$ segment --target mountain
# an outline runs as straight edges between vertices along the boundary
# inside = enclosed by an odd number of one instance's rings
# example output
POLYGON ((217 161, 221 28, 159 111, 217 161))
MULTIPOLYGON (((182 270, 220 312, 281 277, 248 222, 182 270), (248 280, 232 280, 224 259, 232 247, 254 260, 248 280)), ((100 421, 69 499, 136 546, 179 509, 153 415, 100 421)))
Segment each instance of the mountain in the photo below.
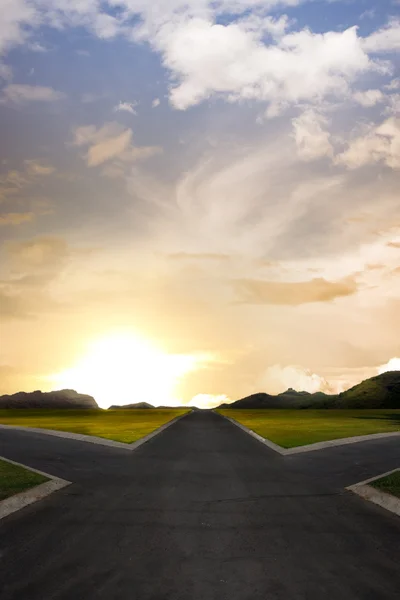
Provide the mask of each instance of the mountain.
POLYGON ((266 393, 257 393, 239 400, 231 404, 225 404, 221 406, 224 408, 285 408, 318 408, 323 407, 326 403, 331 404, 334 396, 329 396, 320 392, 313 394, 306 392, 298 392, 291 389, 278 395, 270 395, 266 393))
POLYGON ((400 409, 400 371, 391 371, 366 380, 348 390, 337 395, 330 395, 319 392, 312 394, 304 391, 298 392, 290 388, 284 392, 276 396, 263 393, 257 393, 239 400, 231 404, 224 404, 219 408, 241 408, 246 409, 255 408, 339 408, 400 409))
POLYGON ((125 409, 151 409, 155 407, 145 402, 138 402, 140 403, 136 403, 127 405, 114 405, 110 406, 108 410, 125 409))
POLYGON ((366 380, 344 392, 338 395, 336 403, 336 407, 353 408, 366 408, 377 409, 381 408, 388 409, 400 409, 400 371, 390 371, 366 380))
POLYGON ((0 408, 20 408, 33 409, 38 408, 67 409, 100 409, 93 397, 84 394, 80 394, 73 390, 65 390, 46 392, 36 391, 28 393, 26 392, 20 392, 10 395, 4 395, 0 396, 0 408))

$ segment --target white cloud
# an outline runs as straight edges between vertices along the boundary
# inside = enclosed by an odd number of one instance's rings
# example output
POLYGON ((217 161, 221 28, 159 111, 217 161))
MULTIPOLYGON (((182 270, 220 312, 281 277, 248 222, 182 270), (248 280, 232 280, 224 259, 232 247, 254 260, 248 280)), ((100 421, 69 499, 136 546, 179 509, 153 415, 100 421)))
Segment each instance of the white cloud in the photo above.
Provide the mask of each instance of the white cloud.
POLYGON ((365 134, 354 139, 348 144, 348 148, 342 153, 337 156, 335 160, 337 164, 342 164, 350 169, 354 169, 365 165, 382 162, 393 169, 400 169, 400 118, 391 117, 378 126, 370 123, 365 134))
POLYGON ((395 371, 400 371, 400 358, 396 357, 389 359, 389 361, 385 365, 381 365, 378 369, 378 374, 381 374, 386 372, 395 371))
POLYGON ((394 51, 400 49, 400 19, 391 19, 387 25, 364 39, 362 44, 365 51, 372 53, 384 53, 394 51))
POLYGON ((9 84, 2 90, 2 94, 0 101, 4 103, 9 102, 15 104, 19 104, 27 102, 52 102, 60 100, 64 98, 66 95, 50 87, 29 85, 27 84, 9 84))
POLYGON ((320 391, 326 393, 337 393, 342 391, 340 384, 331 384, 326 379, 311 371, 300 366, 296 366, 292 365, 288 366, 274 365, 266 370, 257 383, 258 389, 271 394, 279 394, 291 388, 297 391, 305 391, 311 393, 315 393, 320 391))
POLYGON ((389 52, 399 47, 400 20, 394 18, 384 27, 365 38, 358 37, 356 27, 337 32, 314 33, 308 29, 287 32, 295 26, 285 14, 275 18, 266 13, 272 8, 299 5, 303 0, 195 0, 189 3, 185 0, 154 0, 150 3, 146 0, 111 0, 101 3, 95 0, 2 0, 4 11, 0 33, 0 49, 26 41, 28 35, 27 24, 31 33, 41 24, 62 28, 68 26, 86 27, 99 37, 107 39, 122 35, 132 40, 149 42, 162 57, 163 64, 170 70, 175 81, 170 90, 170 102, 176 108, 184 110, 213 96, 223 96, 230 102, 251 99, 267 103, 267 117, 277 116, 291 104, 304 101, 318 103, 328 96, 346 97, 350 84, 363 72, 374 69, 388 70, 390 66, 369 60, 368 52, 389 52), (230 22, 224 24, 215 22, 220 15, 229 15, 230 22))
POLYGON ((160 104, 160 100, 161 99, 157 98, 152 101, 152 108, 155 108, 159 106, 160 104))
POLYGON ((292 120, 294 131, 294 137, 296 142, 298 154, 301 159, 308 161, 317 159, 326 156, 332 156, 333 150, 330 140, 330 133, 323 128, 327 123, 327 119, 313 110, 307 110, 298 117, 292 120))
POLYGON ((93 24, 93 28, 98 37, 105 39, 110 39, 121 33, 123 29, 122 23, 118 19, 111 15, 104 13, 100 13, 95 15, 93 24))
POLYGON ((128 112, 134 115, 137 115, 136 108, 138 104, 137 102, 130 103, 128 102, 121 102, 116 106, 114 108, 114 112, 117 112, 122 111, 128 112))
POLYGON ((400 89, 400 78, 395 78, 388 84, 384 86, 385 88, 386 89, 390 91, 395 91, 400 89))
POLYGON ((274 102, 320 101, 329 94, 346 95, 349 82, 362 72, 371 69, 373 65, 363 50, 355 27, 342 32, 330 32, 323 34, 314 34, 307 30, 284 35, 277 44, 266 45, 260 38, 260 32, 247 30, 240 22, 224 26, 200 19, 193 19, 189 22, 162 30, 157 39, 157 45, 164 53, 164 63, 173 73, 180 83, 171 89, 170 100, 176 108, 185 109, 217 94, 225 94, 230 101, 246 99, 274 102))
POLYGON ((13 46, 23 43, 27 38, 26 26, 34 27, 39 21, 37 12, 32 4, 24 0, 1 0, 0 38, 0 54, 13 46))
POLYGON ((383 93, 378 89, 371 89, 364 91, 360 91, 353 94, 353 99, 358 103, 365 107, 371 107, 383 101, 385 97, 383 93))

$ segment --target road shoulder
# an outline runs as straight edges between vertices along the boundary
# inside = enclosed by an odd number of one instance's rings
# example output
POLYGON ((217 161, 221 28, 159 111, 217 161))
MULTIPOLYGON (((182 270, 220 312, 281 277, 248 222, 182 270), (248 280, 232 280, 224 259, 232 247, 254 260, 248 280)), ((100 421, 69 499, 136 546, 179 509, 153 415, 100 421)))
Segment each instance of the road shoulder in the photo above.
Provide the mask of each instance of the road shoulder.
POLYGON ((50 480, 0 501, 0 520, 15 512, 16 512, 33 503, 39 501, 53 493, 71 484, 70 482, 39 470, 32 468, 27 465, 13 461, 0 455, 0 459, 5 462, 21 467, 27 470, 41 475, 50 480))
POLYGON ((369 479, 347 487, 346 489, 356 494, 364 499, 382 507, 387 510, 399 516, 400 516, 400 498, 388 493, 382 491, 370 485, 369 484, 394 473, 400 470, 400 469, 394 469, 394 470, 384 473, 369 479))
POLYGON ((288 449, 278 445, 267 438, 263 437, 234 419, 220 413, 216 413, 244 431, 274 451, 284 456, 288 455, 292 455, 314 451, 322 450, 328 448, 380 439, 383 439, 400 436, 400 432, 377 433, 373 434, 358 436, 354 436, 346 438, 342 438, 309 444, 288 449))

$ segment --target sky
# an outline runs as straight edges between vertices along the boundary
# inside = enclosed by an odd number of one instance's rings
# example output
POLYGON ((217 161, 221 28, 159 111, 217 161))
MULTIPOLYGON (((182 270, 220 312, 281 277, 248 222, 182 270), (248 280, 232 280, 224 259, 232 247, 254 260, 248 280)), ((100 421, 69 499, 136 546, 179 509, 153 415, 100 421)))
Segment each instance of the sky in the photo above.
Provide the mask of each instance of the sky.
POLYGON ((151 0, 0 0, 0 393, 68 388, 93 395, 103 407, 142 401, 210 407, 260 391, 279 393, 288 388, 335 393, 388 369, 400 368, 400 0, 151 0))

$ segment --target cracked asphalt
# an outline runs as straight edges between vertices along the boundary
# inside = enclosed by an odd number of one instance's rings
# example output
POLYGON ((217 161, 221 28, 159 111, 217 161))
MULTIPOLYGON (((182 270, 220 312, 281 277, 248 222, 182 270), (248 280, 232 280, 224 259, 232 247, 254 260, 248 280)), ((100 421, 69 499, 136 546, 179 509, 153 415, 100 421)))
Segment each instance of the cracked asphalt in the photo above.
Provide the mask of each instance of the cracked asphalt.
POLYGON ((73 482, 70 486, 0 521, 0 599, 7 600, 366 600, 399 599, 400 582, 400 518, 346 491, 344 487, 400 466, 400 438, 389 438, 285 457, 280 456, 214 412, 200 411, 191 413, 133 452, 27 432, 0 430, 0 455, 73 482))

